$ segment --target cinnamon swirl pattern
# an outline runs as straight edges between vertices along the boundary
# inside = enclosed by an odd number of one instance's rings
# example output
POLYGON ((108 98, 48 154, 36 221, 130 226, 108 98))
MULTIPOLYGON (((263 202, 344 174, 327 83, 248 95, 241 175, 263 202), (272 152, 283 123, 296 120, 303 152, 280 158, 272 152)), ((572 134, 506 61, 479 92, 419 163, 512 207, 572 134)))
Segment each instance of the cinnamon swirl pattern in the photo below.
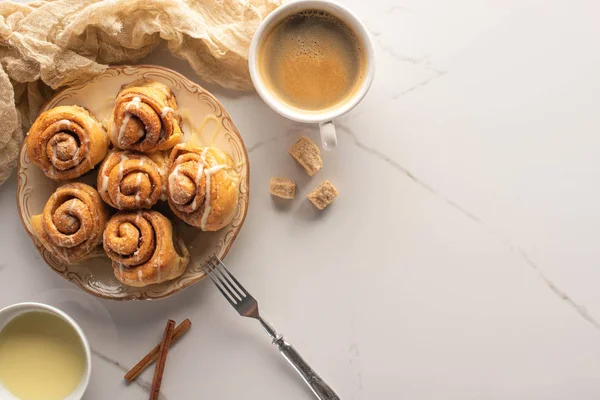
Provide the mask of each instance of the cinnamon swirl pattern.
POLYGON ((113 111, 110 117, 108 130, 111 142, 117 148, 142 152, 150 152, 169 149, 179 142, 183 136, 181 128, 182 123, 175 97, 170 88, 160 82, 144 79, 133 82, 123 87, 117 96, 113 111))
POLYGON ((108 211, 96 190, 91 186, 81 183, 69 183, 58 188, 47 202, 42 213, 32 217, 31 222, 34 234, 48 251, 65 263, 75 263, 83 261, 96 255, 102 240, 103 231, 108 218, 108 211))
POLYGON ((29 131, 26 143, 28 157, 50 178, 56 180, 68 180, 77 178, 89 171, 105 157, 108 149, 108 136, 99 121, 87 110, 78 106, 59 106, 42 113, 36 120, 29 131))
POLYGON ((110 152, 100 168, 97 179, 97 187, 101 197, 109 205, 120 210, 149 209, 163 196, 166 175, 167 157, 159 152, 145 155, 141 153, 114 150, 110 152))
POLYGON ((130 286, 141 287, 174 279, 180 276, 184 273, 189 262, 189 253, 182 240, 176 237, 170 221, 157 211, 140 211, 136 212, 120 212, 114 215, 107 224, 104 234, 104 249, 106 253, 113 262, 114 276, 122 283, 130 286))
POLYGON ((188 224, 199 228, 205 231, 216 231, 226 226, 231 222, 236 209, 239 193, 239 175, 235 170, 231 157, 226 153, 214 147, 196 147, 185 144, 179 144, 172 151, 170 156, 167 183, 167 197, 170 208, 181 219, 188 224))

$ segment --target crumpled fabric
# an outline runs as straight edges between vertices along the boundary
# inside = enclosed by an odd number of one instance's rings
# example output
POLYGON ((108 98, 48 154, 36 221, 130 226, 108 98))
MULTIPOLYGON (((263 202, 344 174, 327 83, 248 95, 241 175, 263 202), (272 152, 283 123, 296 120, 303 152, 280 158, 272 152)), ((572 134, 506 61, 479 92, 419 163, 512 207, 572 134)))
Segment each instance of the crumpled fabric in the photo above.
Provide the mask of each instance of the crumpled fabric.
POLYGON ((0 185, 8 178, 14 168, 23 137, 35 119, 41 107, 57 88, 84 83, 105 70, 109 64, 133 63, 147 55, 164 40, 173 55, 187 60, 202 80, 230 89, 247 90, 252 88, 247 63, 249 46, 254 32, 264 17, 281 4, 281 0, 55 0, 33 2, 25 5, 8 2, 0 2, 0 185))

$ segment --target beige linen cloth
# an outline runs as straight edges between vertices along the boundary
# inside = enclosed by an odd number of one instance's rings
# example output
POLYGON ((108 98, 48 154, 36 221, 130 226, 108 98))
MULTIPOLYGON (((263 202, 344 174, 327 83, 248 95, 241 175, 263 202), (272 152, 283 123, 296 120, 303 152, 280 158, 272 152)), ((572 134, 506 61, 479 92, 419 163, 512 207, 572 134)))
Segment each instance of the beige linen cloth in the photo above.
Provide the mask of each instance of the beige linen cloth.
POLYGON ((281 0, 55 0, 20 4, 0 2, 0 184, 6 180, 14 167, 23 138, 43 104, 56 88, 84 82, 105 70, 108 64, 135 62, 155 49, 162 40, 167 42, 169 50, 176 56, 186 59, 203 80, 228 88, 246 90, 252 87, 247 66, 248 49, 253 35, 260 21, 280 4, 281 0))

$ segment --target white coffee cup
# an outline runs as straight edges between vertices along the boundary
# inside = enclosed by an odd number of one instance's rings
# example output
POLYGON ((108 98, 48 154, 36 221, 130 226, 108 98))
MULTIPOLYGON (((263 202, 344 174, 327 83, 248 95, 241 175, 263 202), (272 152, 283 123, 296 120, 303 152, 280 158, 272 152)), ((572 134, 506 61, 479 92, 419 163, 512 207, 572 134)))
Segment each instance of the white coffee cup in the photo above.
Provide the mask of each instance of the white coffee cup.
POLYGON ((295 121, 309 123, 319 123, 323 148, 329 150, 337 146, 337 138, 333 120, 351 110, 363 99, 370 87, 374 77, 375 67, 375 58, 372 40, 365 26, 350 10, 335 2, 328 0, 294 0, 279 7, 266 17, 259 26, 254 36, 250 47, 249 58, 249 70, 255 88, 262 99, 275 111, 283 116, 295 121), (364 47, 366 60, 366 73, 359 87, 351 97, 333 108, 329 108, 321 112, 305 112, 291 107, 279 99, 267 88, 259 70, 258 53, 261 43, 274 26, 287 17, 303 10, 319 10, 324 11, 342 20, 356 35, 364 47))
MULTIPOLYGON (((83 331, 75 321, 68 315, 62 311, 52 306, 40 303, 30 302, 20 303, 9 306, 0 310, 0 331, 13 319, 20 315, 31 312, 38 312, 49 313, 57 316, 67 323, 77 334, 84 348, 85 360, 84 372, 77 387, 64 400, 80 400, 83 396, 89 384, 91 372, 91 352, 89 343, 83 331)), ((13 400, 19 400, 6 390, 0 382, 0 399, 13 400)))

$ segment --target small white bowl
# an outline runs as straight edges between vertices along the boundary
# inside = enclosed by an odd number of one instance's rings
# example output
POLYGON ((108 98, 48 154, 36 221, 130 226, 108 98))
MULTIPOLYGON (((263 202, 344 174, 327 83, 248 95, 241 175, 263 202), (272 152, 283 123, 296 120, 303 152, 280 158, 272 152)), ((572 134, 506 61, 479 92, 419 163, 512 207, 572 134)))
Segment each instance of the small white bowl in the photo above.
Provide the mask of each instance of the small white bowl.
MULTIPOLYGON (((69 324, 77 333, 83 346, 86 360, 85 369, 79 384, 72 393, 67 396, 64 400, 80 400, 83 396, 88 386, 91 373, 91 352, 89 343, 84 333, 77 323, 72 318, 62 311, 49 305, 32 302, 25 302, 12 305, 0 310, 0 332, 11 320, 20 315, 30 312, 46 312, 58 316, 69 324)), ((0 399, 13 400, 20 400, 5 389, 0 382, 0 399)))

